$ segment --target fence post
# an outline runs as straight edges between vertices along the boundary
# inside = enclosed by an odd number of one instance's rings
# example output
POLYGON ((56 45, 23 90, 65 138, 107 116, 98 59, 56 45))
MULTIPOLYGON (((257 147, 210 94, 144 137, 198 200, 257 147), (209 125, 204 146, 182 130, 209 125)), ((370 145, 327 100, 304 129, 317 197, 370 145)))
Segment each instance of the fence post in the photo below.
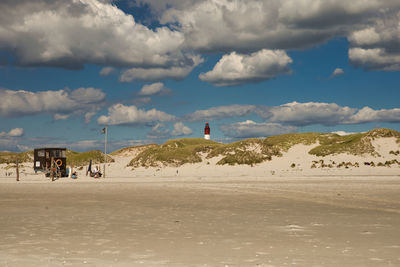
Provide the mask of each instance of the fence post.
POLYGON ((16 181, 19 181, 19 162, 17 158, 16 163, 16 181))
POLYGON ((51 169, 51 178, 53 182, 55 180, 54 173, 54 167, 55 169, 54 162, 54 157, 51 157, 51 165, 50 163, 51 169))

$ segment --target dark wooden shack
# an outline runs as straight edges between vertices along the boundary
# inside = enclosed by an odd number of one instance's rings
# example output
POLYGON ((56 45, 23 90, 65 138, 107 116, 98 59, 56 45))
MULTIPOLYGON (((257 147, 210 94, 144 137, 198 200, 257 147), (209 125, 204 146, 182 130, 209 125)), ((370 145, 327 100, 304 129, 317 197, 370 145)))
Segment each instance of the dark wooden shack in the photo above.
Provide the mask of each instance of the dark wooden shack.
POLYGON ((66 148, 39 148, 34 150, 34 172, 41 171, 46 173, 46 175, 50 175, 51 171, 51 165, 52 167, 51 159, 53 159, 56 170, 58 172, 64 177, 66 176, 66 148))

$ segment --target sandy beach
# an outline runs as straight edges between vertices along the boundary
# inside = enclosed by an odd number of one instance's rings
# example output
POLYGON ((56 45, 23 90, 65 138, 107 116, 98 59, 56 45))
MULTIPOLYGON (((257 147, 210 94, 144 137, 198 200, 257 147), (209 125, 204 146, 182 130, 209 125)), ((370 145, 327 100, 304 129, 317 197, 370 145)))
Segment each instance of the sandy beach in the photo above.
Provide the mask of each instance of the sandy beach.
POLYGON ((106 178, 95 179, 86 175, 86 166, 77 169, 79 179, 61 178, 53 182, 40 173, 34 174, 31 162, 20 164, 20 182, 15 180, 15 170, 6 164, 0 165, 0 266, 288 266, 400 266, 400 156, 390 151, 400 149, 394 138, 374 139, 375 154, 362 155, 336 154, 320 158, 307 152, 317 145, 296 144, 280 156, 256 165, 217 165, 218 157, 209 159, 204 156, 202 162, 180 166, 132 167, 127 164, 141 151, 133 148, 112 156, 115 162, 106 164, 106 178), (366 163, 375 162, 375 166, 366 163))
POLYGON ((54 182, 23 181, 19 183, 3 178, 0 187, 0 266, 264 266, 284 266, 288 265, 309 266, 396 266, 400 264, 400 176, 338 177, 327 177, 285 177, 244 179, 239 177, 216 179, 202 179, 195 177, 146 178, 86 180, 62 180, 54 182))

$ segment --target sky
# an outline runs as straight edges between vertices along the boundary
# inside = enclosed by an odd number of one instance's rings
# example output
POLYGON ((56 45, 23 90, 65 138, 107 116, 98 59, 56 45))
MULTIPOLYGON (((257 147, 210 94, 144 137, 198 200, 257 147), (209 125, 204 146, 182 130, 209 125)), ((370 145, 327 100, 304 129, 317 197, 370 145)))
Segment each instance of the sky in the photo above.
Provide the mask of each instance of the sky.
POLYGON ((104 136, 100 131, 106 126, 108 130, 108 151, 130 146, 152 143, 162 143, 169 139, 203 137, 205 121, 210 123, 212 139, 219 142, 232 142, 247 138, 259 138, 280 134, 302 132, 338 132, 342 134, 368 131, 378 127, 400 130, 400 1, 396 0, 327 0, 323 1, 301 0, 109 0, 1 0, 0 6, 0 151, 24 151, 39 147, 54 146, 80 151, 104 148, 104 136))

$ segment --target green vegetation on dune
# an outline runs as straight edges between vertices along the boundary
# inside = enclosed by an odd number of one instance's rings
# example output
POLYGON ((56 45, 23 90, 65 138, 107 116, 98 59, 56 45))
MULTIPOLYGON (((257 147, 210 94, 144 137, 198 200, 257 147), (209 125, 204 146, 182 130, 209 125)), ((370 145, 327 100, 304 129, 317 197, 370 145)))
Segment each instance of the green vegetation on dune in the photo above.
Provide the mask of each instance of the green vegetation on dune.
POLYGON ((397 143, 400 143, 400 133, 394 130, 381 128, 379 129, 375 129, 365 133, 359 133, 342 136, 335 134, 329 134, 323 138, 319 138, 320 145, 310 150, 309 153, 313 155, 320 156, 324 156, 343 153, 346 153, 354 155, 361 155, 366 154, 377 155, 371 141, 377 138, 382 138, 393 137, 397 139, 397 143))
POLYGON ((316 143, 322 138, 329 138, 325 136, 329 134, 313 133, 296 133, 292 134, 286 134, 274 136, 271 136, 263 140, 263 145, 267 147, 273 147, 278 150, 281 150, 286 152, 293 146, 299 144, 310 145, 316 143))
POLYGON ((17 158, 19 162, 19 163, 28 162, 33 162, 33 151, 28 151, 24 152, 0 152, 0 164, 7 163, 5 164, 16 163, 17 158))
POLYGON ((274 147, 268 146, 264 146, 262 139, 248 139, 240 141, 229 144, 222 144, 214 149, 208 154, 207 158, 211 158, 219 156, 222 156, 222 159, 217 162, 218 165, 223 165, 227 164, 231 165, 242 164, 253 165, 262 162, 266 160, 270 160, 272 156, 279 156, 281 152, 274 147))
POLYGON ((144 167, 155 167, 160 165, 164 165, 179 166, 186 163, 192 163, 201 162, 202 160, 199 154, 203 152, 205 153, 210 151, 216 147, 222 145, 215 142, 198 138, 191 138, 189 139, 184 139, 168 140, 165 144, 158 146, 154 146, 147 149, 142 152, 130 162, 128 166, 137 167, 143 166, 144 167))
POLYGON ((146 144, 148 145, 143 145, 127 147, 119 149, 110 153, 109 155, 113 156, 117 156, 125 153, 129 153, 130 151, 135 150, 147 149, 148 148, 158 146, 154 144, 146 144))
MULTIPOLYGON (((88 165, 91 159, 93 163, 104 163, 104 153, 98 150, 94 150, 85 152, 77 152, 69 150, 68 149, 66 154, 67 158, 67 163, 68 165, 72 164, 75 166, 79 166, 88 165)), ((114 159, 107 155, 107 162, 114 162, 114 159)))
POLYGON ((254 165, 272 159, 273 156, 282 156, 282 152, 286 152, 293 146, 299 144, 310 145, 315 144, 316 146, 308 152, 310 154, 320 156, 325 156, 343 153, 355 155, 361 155, 365 154, 378 155, 375 151, 372 141, 376 138, 387 137, 395 137, 400 144, 400 133, 396 131, 388 129, 376 129, 365 133, 359 133, 342 136, 331 133, 302 133, 288 134, 273 136, 263 139, 248 139, 228 144, 222 144, 206 140, 200 138, 171 140, 162 145, 155 145, 144 150, 130 162, 129 166, 136 167, 153 167, 166 165, 173 166, 179 166, 186 163, 196 163, 202 161, 202 156, 206 156, 207 159, 221 157, 217 164, 222 165, 228 164, 231 165, 241 164, 254 165))
MULTIPOLYGON (((343 153, 355 155, 361 155, 366 154, 378 156, 373 145, 372 141, 378 138, 394 137, 400 144, 400 133, 394 130, 388 129, 375 129, 365 133, 359 133, 342 136, 331 133, 298 133, 273 136, 263 139, 248 139, 228 144, 223 144, 201 138, 194 138, 170 140, 162 145, 146 145, 134 147, 123 148, 112 153, 112 155, 128 155, 132 151, 139 154, 130 162, 128 166, 137 167, 146 167, 179 166, 188 163, 196 163, 201 162, 204 157, 208 159, 219 157, 218 165, 232 165, 241 164, 254 165, 266 161, 271 160, 273 156, 281 157, 283 152, 287 152, 292 146, 299 144, 310 145, 315 144, 315 147, 311 149, 308 153, 316 156, 325 156, 343 153)), ((87 165, 91 159, 95 164, 104 162, 104 154, 97 150, 85 152, 78 152, 67 150, 67 163, 77 166, 87 165)), ((14 163, 18 157, 19 162, 32 162, 33 156, 33 151, 19 153, 9 152, 0 152, 0 163, 14 163)), ((114 160, 108 155, 107 162, 114 162, 114 160)))
POLYGON ((328 138, 319 138, 320 145, 310 150, 309 153, 310 154, 318 156, 325 156, 335 154, 346 153, 356 155, 360 155, 368 153, 374 153, 374 148, 369 139, 365 138, 365 134, 357 133, 358 134, 353 134, 342 136, 335 134, 330 134, 328 138))

